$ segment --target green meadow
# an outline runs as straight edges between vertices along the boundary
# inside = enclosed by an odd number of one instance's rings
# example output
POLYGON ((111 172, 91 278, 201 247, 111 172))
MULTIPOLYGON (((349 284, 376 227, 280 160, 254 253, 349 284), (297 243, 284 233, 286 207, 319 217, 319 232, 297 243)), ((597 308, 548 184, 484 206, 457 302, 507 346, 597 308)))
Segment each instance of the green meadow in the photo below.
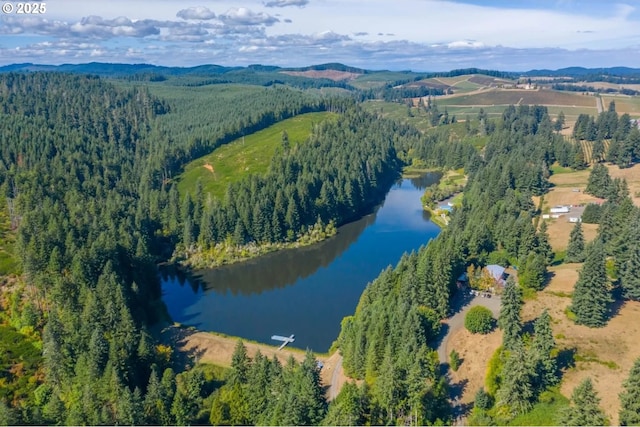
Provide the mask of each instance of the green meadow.
POLYGON ((229 184, 238 181, 251 174, 265 174, 278 147, 282 147, 282 134, 286 131, 291 147, 303 142, 310 136, 313 126, 333 116, 333 113, 322 112, 304 114, 282 121, 262 130, 231 142, 218 148, 211 153, 189 163, 182 174, 177 177, 178 183, 178 189, 181 194, 193 191, 198 180, 200 180, 205 193, 210 193, 215 197, 223 197, 229 184))

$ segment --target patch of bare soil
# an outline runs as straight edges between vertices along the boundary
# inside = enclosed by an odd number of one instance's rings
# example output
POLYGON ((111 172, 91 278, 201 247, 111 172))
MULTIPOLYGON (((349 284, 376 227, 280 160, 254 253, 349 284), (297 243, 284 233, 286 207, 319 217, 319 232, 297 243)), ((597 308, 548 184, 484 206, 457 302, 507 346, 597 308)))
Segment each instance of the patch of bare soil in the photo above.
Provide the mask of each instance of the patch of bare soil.
POLYGON ((471 333, 463 328, 453 334, 450 338, 447 344, 447 355, 454 349, 459 353, 462 362, 458 370, 450 373, 452 386, 460 391, 459 400, 463 405, 473 402, 475 395, 479 388, 484 386, 488 360, 501 344, 502 338, 502 333, 496 328, 492 333, 485 335, 471 333))
POLYGON ((214 173, 214 169, 212 165, 208 163, 207 163, 203 165, 204 168, 208 170, 212 173, 214 173))
POLYGON ((626 302, 616 308, 616 314, 604 328, 593 329, 576 324, 567 318, 565 310, 571 303, 570 295, 578 277, 579 264, 568 264, 550 268, 553 275, 547 288, 538 294, 538 298, 526 302, 523 309, 523 318, 525 322, 534 320, 546 307, 553 320, 552 327, 556 341, 563 354, 574 352, 575 366, 567 369, 564 374, 560 391, 569 398, 573 390, 584 378, 591 377, 604 409, 613 425, 618 423, 619 400, 618 396, 622 389, 622 383, 627 377, 635 359, 640 355, 640 325, 637 321, 640 316, 640 302, 626 302))
POLYGON ((333 70, 308 70, 306 71, 280 71, 284 74, 295 76, 301 76, 311 78, 325 78, 330 79, 335 81, 348 80, 352 80, 356 78, 362 74, 357 73, 341 71, 333 70))
MULTIPOLYGON (((548 228, 549 242, 553 250, 557 251, 566 249, 568 244, 571 231, 575 225, 574 223, 570 223, 567 216, 556 219, 552 219, 548 220, 548 228)), ((583 223, 582 226, 585 239, 588 242, 592 241, 597 235, 598 224, 589 224, 583 223)))

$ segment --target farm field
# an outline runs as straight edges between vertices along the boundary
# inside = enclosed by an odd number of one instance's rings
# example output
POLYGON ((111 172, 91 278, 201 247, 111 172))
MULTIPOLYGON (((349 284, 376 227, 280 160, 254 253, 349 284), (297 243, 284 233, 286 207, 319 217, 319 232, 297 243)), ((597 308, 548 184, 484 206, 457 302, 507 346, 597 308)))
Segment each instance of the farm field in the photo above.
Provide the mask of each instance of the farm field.
POLYGON ((539 105, 581 107, 595 107, 596 103, 594 96, 582 95, 558 91, 544 90, 524 90, 492 89, 475 94, 456 96, 438 99, 438 104, 443 106, 447 105, 464 106, 470 105, 475 106, 487 105, 489 106, 500 105, 504 106, 521 104, 530 105, 539 105))
POLYGON ((615 101, 616 111, 620 114, 628 113, 632 118, 640 118, 640 96, 628 96, 620 95, 616 96, 606 95, 602 95, 602 99, 605 106, 607 106, 611 101, 615 101))
POLYGON ((186 166, 184 171, 177 179, 179 192, 182 194, 193 189, 200 178, 204 192, 209 192, 216 197, 223 197, 229 184, 251 174, 264 174, 267 170, 273 156, 282 143, 282 133, 286 130, 291 146, 301 143, 310 135, 313 124, 318 123, 332 116, 332 113, 321 112, 304 114, 285 120, 260 131, 222 146, 211 153, 193 161, 186 166))

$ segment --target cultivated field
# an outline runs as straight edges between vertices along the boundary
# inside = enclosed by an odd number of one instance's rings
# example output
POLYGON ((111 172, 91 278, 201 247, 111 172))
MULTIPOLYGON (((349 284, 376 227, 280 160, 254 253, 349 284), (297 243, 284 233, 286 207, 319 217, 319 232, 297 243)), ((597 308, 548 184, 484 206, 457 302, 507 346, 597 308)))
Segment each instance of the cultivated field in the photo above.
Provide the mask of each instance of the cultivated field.
POLYGON ((318 123, 332 116, 332 113, 320 112, 300 115, 283 121, 255 133, 239 139, 218 148, 210 154, 195 160, 185 167, 185 172, 178 177, 178 188, 181 194, 193 190, 198 179, 201 180, 204 192, 209 192, 216 197, 223 197, 229 184, 238 181, 251 174, 264 174, 267 170, 273 156, 282 143, 282 133, 286 130, 291 146, 303 142, 310 134, 314 123, 318 123))
POLYGON ((449 97, 445 99, 438 99, 438 105, 454 105, 458 106, 477 105, 501 105, 505 106, 512 105, 545 105, 579 107, 595 107, 596 103, 594 96, 583 95, 557 91, 546 90, 492 89, 473 94, 449 97))
POLYGON ((628 113, 632 118, 640 118, 640 96, 633 96, 618 95, 614 96, 610 95, 601 95, 602 99, 605 106, 607 106, 611 101, 615 101, 616 111, 620 114, 628 113))

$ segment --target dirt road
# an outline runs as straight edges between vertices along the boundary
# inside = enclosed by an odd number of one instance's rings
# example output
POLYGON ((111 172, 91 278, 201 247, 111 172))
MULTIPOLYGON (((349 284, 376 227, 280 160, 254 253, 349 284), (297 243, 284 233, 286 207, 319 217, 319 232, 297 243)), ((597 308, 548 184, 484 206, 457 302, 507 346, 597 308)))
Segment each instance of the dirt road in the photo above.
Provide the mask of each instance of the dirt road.
POLYGON ((500 309, 500 297, 494 296, 487 298, 479 296, 474 296, 468 292, 458 294, 452 303, 455 314, 447 319, 442 325, 441 340, 437 350, 438 355, 442 370, 448 382, 451 386, 449 390, 452 407, 452 413, 454 421, 454 425, 466 425, 466 416, 470 408, 469 404, 463 402, 463 394, 465 386, 461 387, 454 379, 451 374, 448 363, 449 357, 449 341, 459 333, 464 331, 464 318, 469 309, 475 306, 483 306, 491 310, 495 318, 498 317, 500 309))
POLYGON ((448 364, 447 344, 449 339, 457 332, 464 327, 464 318, 469 309, 475 306, 483 306, 491 310, 495 318, 499 316, 501 298, 497 296, 493 296, 490 298, 486 298, 478 296, 473 297, 467 293, 466 295, 457 297, 452 304, 456 313, 445 321, 443 325, 443 333, 441 333, 442 338, 438 347, 439 360, 441 364, 448 364))

